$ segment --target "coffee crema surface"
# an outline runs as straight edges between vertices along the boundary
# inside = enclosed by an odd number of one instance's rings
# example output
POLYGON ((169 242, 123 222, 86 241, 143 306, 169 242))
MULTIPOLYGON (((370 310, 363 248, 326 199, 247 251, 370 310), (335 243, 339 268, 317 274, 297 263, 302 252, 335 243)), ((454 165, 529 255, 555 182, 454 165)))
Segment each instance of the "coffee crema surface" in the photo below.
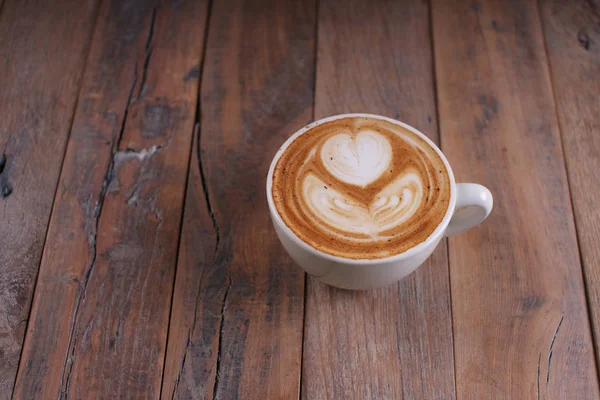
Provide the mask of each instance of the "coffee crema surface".
POLYGON ((272 195, 277 211, 287 226, 303 241, 322 252, 341 257, 355 259, 377 259, 399 254, 425 241, 442 221, 448 208, 451 195, 450 179, 444 163, 436 151, 423 139, 411 131, 389 121, 366 117, 347 117, 323 123, 312 128, 300 135, 287 147, 274 168, 272 186, 272 195))

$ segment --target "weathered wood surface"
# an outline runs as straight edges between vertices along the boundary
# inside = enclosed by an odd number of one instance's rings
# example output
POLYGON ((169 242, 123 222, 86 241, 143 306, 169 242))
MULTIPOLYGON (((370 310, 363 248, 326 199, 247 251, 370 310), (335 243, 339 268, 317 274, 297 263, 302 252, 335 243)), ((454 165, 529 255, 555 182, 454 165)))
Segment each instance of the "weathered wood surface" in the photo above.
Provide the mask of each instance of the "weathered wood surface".
POLYGON ((565 2, 554 0, 540 2, 542 22, 544 30, 560 126, 561 130, 577 230, 587 287, 588 306, 591 314, 596 350, 596 361, 600 362, 598 351, 600 345, 600 133, 600 3, 592 1, 577 1, 565 2))
POLYGON ((101 8, 57 192, 15 390, 15 398, 157 398, 160 391, 186 179, 195 118, 199 67, 207 3, 195 1, 139 1, 130 2, 104 1, 101 8))
POLYGON ((0 3, 0 165, 0 272, 0 399, 10 398, 15 380, 32 297, 56 187, 92 33, 97 10, 97 0, 82 0, 73 8, 75 1, 29 1, 7 0, 0 3))
MULTIPOLYGON (((356 399, 405 398, 454 399, 454 379, 450 299, 446 246, 442 243, 428 262, 399 284, 373 291, 352 292, 334 289, 309 277, 307 290, 302 393, 303 399, 327 399, 352 398, 356 399)), ((369 112, 399 119, 416 127, 434 140, 438 139, 430 32, 427 4, 419 1, 381 2, 376 8, 366 1, 322 0, 319 5, 319 29, 315 105, 315 118, 347 112, 369 112)))
POLYGON ((212 6, 201 85, 199 140, 191 167, 175 287, 163 390, 163 398, 276 399, 298 398, 300 387, 304 286, 304 273, 294 265, 280 245, 271 226, 265 195, 265 179, 272 156, 288 136, 311 120, 313 95, 314 63, 315 2, 241 1, 215 2, 212 6))
POLYGON ((599 217, 600 121, 600 5, 597 1, 517 0, 400 1, 320 0, 289 1, 101 0, 55 2, 0 0, 0 399, 61 398, 266 398, 600 399, 593 336, 600 347, 600 244, 599 217), (429 261, 400 284, 374 291, 352 292, 333 289, 305 276, 284 253, 270 225, 263 184, 272 155, 289 134, 314 119, 342 112, 369 112, 394 117, 414 126, 442 145, 459 181, 481 182, 495 193, 495 210, 484 224, 442 243, 429 261))
POLYGON ((495 196, 495 209, 484 224, 449 240, 457 398, 527 399, 600 398, 580 262, 559 131, 538 9, 535 2, 499 1, 452 1, 434 0, 432 6, 436 71, 442 148, 449 159, 458 180, 479 182, 487 185, 495 196))

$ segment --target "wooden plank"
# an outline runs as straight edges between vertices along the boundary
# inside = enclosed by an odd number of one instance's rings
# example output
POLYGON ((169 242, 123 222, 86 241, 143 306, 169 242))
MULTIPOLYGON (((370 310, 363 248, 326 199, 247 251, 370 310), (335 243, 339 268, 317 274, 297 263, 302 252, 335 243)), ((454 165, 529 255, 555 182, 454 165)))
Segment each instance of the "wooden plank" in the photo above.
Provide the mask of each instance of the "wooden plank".
POLYGON ((0 399, 9 398, 15 380, 32 297, 51 209, 65 148, 97 11, 97 0, 87 0, 78 2, 68 1, 28 1, 8 0, 0 3, 0 157, 5 159, 0 172, 0 399))
MULTIPOLYGON (((303 398, 307 399, 454 398, 454 379, 449 284, 446 246, 444 241, 428 261, 413 274, 397 284, 379 290, 352 292, 335 289, 308 278, 302 390, 303 398)), ((320 2, 315 118, 346 112, 368 112, 396 118, 415 126, 435 141, 438 137, 436 117, 431 46, 427 4, 419 1, 383 2, 374 7, 365 1, 324 0, 320 2)))
POLYGON ((270 222, 265 193, 265 179, 272 156, 287 137, 310 121, 313 101, 315 3, 248 0, 217 2, 212 6, 206 56, 202 74, 200 142, 191 167, 175 288, 162 396, 166 398, 273 399, 290 399, 299 397, 302 343, 304 275, 287 256, 278 241, 270 222))
POLYGON ((199 65, 208 3, 195 1, 140 1, 124 2, 105 1, 102 5, 57 193, 15 390, 15 398, 93 397, 110 398, 158 398, 160 390, 186 177, 191 146, 197 97, 199 65))
POLYGON ((453 2, 434 0, 433 5, 433 25, 442 146, 459 181, 474 181, 488 185, 495 197, 495 208, 486 223, 449 240, 455 353, 457 397, 510 399, 599 398, 598 387, 581 270, 559 132, 537 6, 535 2, 465 0, 453 2))
POLYGON ((545 35, 561 130, 582 260, 585 273, 589 309, 591 314, 596 350, 597 363, 600 363, 598 351, 600 347, 600 177, 600 134, 600 80, 600 21, 599 4, 588 1, 561 2, 557 1, 542 1, 541 6, 541 17, 545 35))

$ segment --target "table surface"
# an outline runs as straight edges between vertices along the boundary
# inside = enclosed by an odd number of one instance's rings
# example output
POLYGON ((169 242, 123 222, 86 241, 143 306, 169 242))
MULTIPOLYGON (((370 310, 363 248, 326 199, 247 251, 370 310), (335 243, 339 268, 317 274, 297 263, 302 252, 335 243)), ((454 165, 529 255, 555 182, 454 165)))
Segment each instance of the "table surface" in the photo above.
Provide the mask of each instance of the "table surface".
POLYGON ((598 350, 600 336, 600 4, 597 0, 484 1, 248 0, 70 0, 0 0, 0 227, 0 399, 66 398, 372 399, 599 399, 598 350), (269 219, 263 182, 272 156, 288 135, 315 119, 344 112, 369 112, 397 118, 414 126, 442 146, 459 181, 484 183, 495 195, 495 209, 484 224, 442 243, 423 267, 396 285, 372 291, 342 291, 319 283, 296 267, 280 246, 269 219))

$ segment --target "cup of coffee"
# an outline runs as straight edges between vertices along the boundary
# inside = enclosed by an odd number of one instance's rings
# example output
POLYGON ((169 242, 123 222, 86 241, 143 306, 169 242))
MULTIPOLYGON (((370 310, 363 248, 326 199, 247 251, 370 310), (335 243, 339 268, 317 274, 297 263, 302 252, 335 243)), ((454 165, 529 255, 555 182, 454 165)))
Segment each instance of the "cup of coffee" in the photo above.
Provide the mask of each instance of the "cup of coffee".
POLYGON ((391 284, 407 276, 428 258, 443 237, 466 230, 482 222, 492 210, 493 199, 489 189, 474 183, 455 183, 453 172, 446 158, 435 144, 418 130, 401 122, 381 116, 366 114, 344 114, 321 119, 301 129, 291 136, 276 153, 268 172, 266 188, 271 218, 278 238, 292 259, 308 273, 324 283, 346 289, 369 289, 391 284))

